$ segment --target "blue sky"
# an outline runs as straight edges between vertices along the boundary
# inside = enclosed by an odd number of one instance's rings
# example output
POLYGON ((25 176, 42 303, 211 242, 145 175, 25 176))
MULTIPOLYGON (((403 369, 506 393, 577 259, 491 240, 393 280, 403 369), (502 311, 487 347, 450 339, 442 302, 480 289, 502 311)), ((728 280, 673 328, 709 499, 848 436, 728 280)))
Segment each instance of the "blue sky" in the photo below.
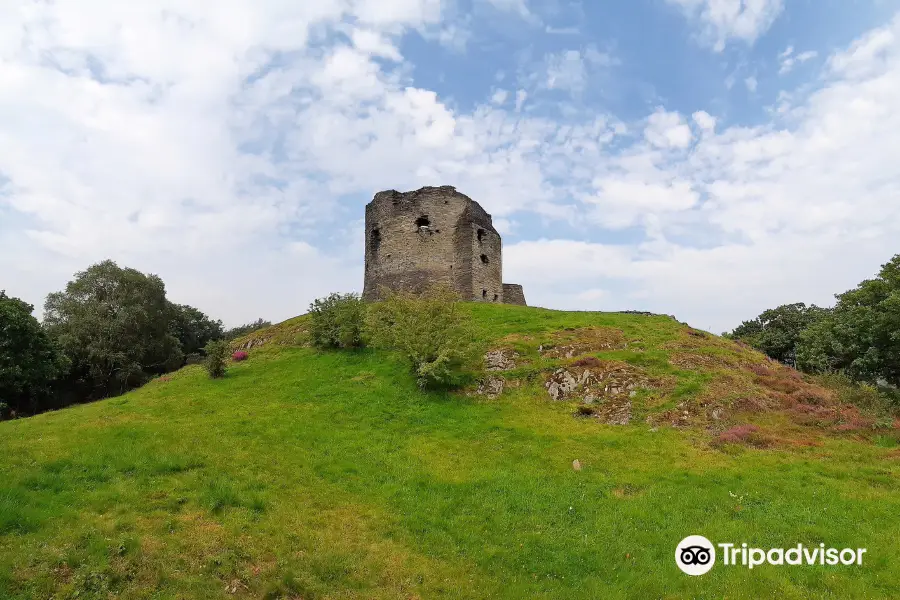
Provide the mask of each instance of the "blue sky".
POLYGON ((53 3, 24 1, 0 6, 0 287, 39 306, 77 271, 105 258, 162 276, 173 300, 192 304, 232 325, 261 316, 275 321, 303 312, 311 299, 332 291, 361 290, 363 207, 378 190, 451 184, 483 204, 504 236, 504 279, 524 284, 529 303, 555 308, 595 310, 639 309, 667 313, 717 333, 782 302, 832 303, 832 296, 870 276, 896 252, 900 221, 900 113, 900 1, 892 0, 319 0, 137 1, 61 0, 53 3))

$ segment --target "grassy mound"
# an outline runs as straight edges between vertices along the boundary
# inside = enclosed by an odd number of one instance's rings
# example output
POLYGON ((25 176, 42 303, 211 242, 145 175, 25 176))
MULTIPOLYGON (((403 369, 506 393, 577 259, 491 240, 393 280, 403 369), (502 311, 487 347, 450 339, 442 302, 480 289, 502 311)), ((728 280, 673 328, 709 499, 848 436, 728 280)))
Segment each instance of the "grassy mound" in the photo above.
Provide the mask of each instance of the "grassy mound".
POLYGON ((468 389, 451 393, 421 393, 402 361, 381 351, 319 352, 307 348, 303 316, 234 342, 250 351, 250 360, 231 366, 225 379, 211 380, 194 365, 121 397, 0 425, 0 598, 76 598, 393 598, 896 597, 900 592, 895 541, 900 533, 900 455, 893 421, 876 405, 847 404, 845 391, 801 376, 744 347, 662 317, 601 313, 568 313, 512 306, 472 305, 490 367, 468 389), (826 546, 868 548, 864 565, 851 567, 716 567, 703 577, 687 577, 674 565, 674 546, 688 534, 763 547, 826 546))

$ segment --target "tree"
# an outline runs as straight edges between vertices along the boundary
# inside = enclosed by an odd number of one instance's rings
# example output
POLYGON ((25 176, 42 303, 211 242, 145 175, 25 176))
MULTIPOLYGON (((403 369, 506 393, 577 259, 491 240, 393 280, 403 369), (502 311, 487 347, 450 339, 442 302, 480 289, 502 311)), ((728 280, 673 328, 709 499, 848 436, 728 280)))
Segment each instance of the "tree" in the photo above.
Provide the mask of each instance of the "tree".
POLYGON ((877 278, 863 281, 854 289, 838 295, 836 305, 829 316, 803 333, 797 348, 798 365, 807 371, 843 371, 855 380, 873 382, 884 380, 895 386, 900 385, 900 253, 882 266, 877 278))
POLYGON ((740 340, 763 352, 768 356, 785 364, 794 365, 796 361, 796 346, 803 331, 829 314, 829 310, 813 305, 807 306, 803 303, 794 303, 767 310, 751 321, 745 321, 727 337, 740 340))
POLYGON ((179 340, 183 354, 195 354, 201 351, 208 342, 220 339, 224 336, 224 328, 221 320, 214 321, 201 311, 191 306, 168 303, 171 316, 171 332, 179 340))
POLYGON ((143 383, 150 376, 179 367, 183 359, 179 342, 171 332, 171 310, 165 296, 165 286, 158 276, 144 274, 132 268, 121 268, 112 261, 106 260, 76 274, 75 279, 68 283, 64 291, 50 294, 45 301, 45 327, 72 364, 71 381, 76 384, 86 386, 85 392, 88 398, 103 397, 119 393, 143 383))
POLYGON ((32 313, 33 306, 17 298, 7 296, 5 291, 0 291, 0 405, 5 404, 7 408, 0 407, 0 419, 6 410, 18 412, 38 412, 51 397, 51 383, 66 371, 66 361, 32 313))

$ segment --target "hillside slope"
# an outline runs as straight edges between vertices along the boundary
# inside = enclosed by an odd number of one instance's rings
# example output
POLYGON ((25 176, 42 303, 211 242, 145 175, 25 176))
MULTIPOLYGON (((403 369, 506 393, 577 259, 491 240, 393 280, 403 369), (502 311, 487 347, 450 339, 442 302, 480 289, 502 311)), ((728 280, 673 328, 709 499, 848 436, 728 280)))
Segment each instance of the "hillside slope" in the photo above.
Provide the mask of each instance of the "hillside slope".
POLYGON ((189 367, 121 397, 0 425, 0 598, 258 598, 370 598, 895 597, 900 594, 895 540, 900 537, 897 432, 886 416, 842 404, 840 396, 746 348, 660 316, 562 312, 507 306, 471 306, 494 369, 483 374, 482 384, 456 393, 422 393, 402 362, 384 351, 318 352, 306 347, 303 316, 236 342, 250 351, 250 360, 231 366, 225 379, 211 381, 199 367, 189 367), (686 577, 674 564, 675 545, 689 533, 762 547, 819 545, 868 548, 866 565, 855 567, 716 568, 702 577, 686 577))

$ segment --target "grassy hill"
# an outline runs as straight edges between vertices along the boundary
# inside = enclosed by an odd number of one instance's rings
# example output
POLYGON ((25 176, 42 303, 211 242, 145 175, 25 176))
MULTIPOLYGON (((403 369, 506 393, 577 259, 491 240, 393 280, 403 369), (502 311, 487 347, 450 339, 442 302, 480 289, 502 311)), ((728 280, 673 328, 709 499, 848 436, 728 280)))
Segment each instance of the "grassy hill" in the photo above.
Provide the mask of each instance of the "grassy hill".
POLYGON ((0 598, 712 598, 886 598, 899 596, 900 455, 896 425, 876 404, 865 405, 863 393, 818 385, 742 346, 656 315, 560 312, 510 306, 472 305, 483 341, 503 370, 485 372, 483 385, 452 393, 421 393, 403 362, 384 351, 319 352, 306 347, 303 316, 237 341, 250 349, 250 360, 231 366, 224 380, 210 380, 199 367, 187 367, 127 395, 0 425, 0 598), (851 567, 717 567, 699 578, 682 574, 674 563, 675 545, 688 534, 763 547, 826 546, 868 548, 864 565, 851 567))

